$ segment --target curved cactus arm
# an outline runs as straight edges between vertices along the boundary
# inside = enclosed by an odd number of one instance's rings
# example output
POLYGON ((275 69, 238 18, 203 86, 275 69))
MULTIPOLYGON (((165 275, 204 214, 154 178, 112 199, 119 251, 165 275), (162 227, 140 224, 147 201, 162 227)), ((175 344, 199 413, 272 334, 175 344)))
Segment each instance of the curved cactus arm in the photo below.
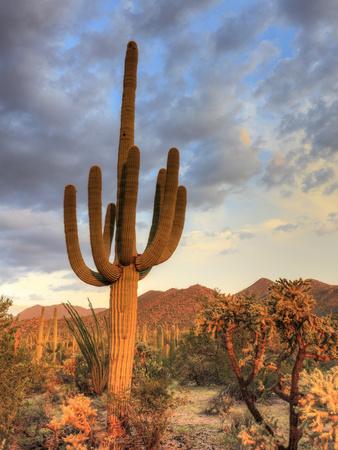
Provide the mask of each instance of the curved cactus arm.
MULTIPOLYGON (((151 228, 149 234, 148 240, 146 248, 151 244, 156 233, 159 221, 161 207, 163 203, 165 183, 166 177, 166 170, 162 167, 158 173, 155 194, 154 198, 153 215, 151 228)), ((139 279, 140 280, 144 279, 148 274, 151 270, 151 266, 150 268, 140 272, 139 279)))
POLYGON ((162 263, 168 260, 172 255, 176 249, 179 243, 182 233, 185 219, 186 201, 187 201, 186 188, 183 186, 179 186, 177 193, 176 205, 175 210, 175 215, 173 223, 170 237, 168 243, 161 256, 156 264, 162 263))
POLYGON ((120 277, 121 269, 115 264, 109 263, 109 256, 106 249, 102 232, 102 180, 101 171, 98 166, 93 166, 90 170, 88 182, 88 203, 89 217, 90 239, 93 257, 96 266, 98 270, 105 278, 111 282, 115 281, 120 277))
POLYGON ((149 246, 147 247, 142 255, 137 256, 135 263, 138 271, 141 272, 157 263, 163 252, 168 242, 172 228, 173 221, 174 217, 178 185, 179 157, 179 153, 177 149, 173 148, 168 152, 167 169, 163 203, 161 208, 159 220, 155 235, 149 246))
POLYGON ((104 229, 103 235, 104 247, 107 254, 109 259, 109 257, 111 250, 111 246, 114 234, 115 221, 116 213, 116 209, 115 204, 111 203, 109 203, 106 210, 104 229))
POLYGON ((64 223, 66 243, 67 251, 70 264, 74 272, 80 279, 88 284, 95 286, 105 286, 111 283, 99 273, 93 271, 88 268, 85 263, 82 256, 79 243, 76 214, 76 188, 72 184, 65 187, 64 200, 64 223))
POLYGON ((161 209, 163 204, 165 184, 166 178, 166 170, 162 167, 158 173, 156 185, 156 189, 154 198, 153 215, 151 228, 149 234, 148 240, 146 248, 150 245, 154 238, 158 227, 161 209))
POLYGON ((136 146, 132 146, 129 151, 127 160, 124 166, 121 182, 120 197, 118 201, 119 205, 119 209, 117 221, 116 237, 117 243, 117 254, 119 263, 125 266, 129 265, 133 262, 136 255, 136 234, 135 230, 136 220, 136 209, 138 188, 138 184, 140 161, 140 154, 139 150, 136 146))
MULTIPOLYGON (((179 186, 177 194, 176 206, 175 211, 175 216, 172 228, 170 237, 167 245, 158 261, 155 265, 161 264, 169 259, 172 255, 176 249, 180 240, 182 233, 185 219, 186 201, 186 188, 183 186, 179 186)), ((143 279, 147 276, 151 269, 152 268, 148 268, 140 273, 139 281, 143 279)))

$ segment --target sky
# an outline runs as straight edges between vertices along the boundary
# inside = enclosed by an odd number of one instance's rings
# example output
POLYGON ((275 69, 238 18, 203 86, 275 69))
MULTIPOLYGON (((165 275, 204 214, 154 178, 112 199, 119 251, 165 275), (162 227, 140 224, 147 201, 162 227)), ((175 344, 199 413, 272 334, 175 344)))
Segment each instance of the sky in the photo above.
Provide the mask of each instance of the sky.
POLYGON ((96 306, 108 306, 108 288, 91 287, 78 280, 69 267, 64 240, 62 204, 64 185, 76 184, 78 193, 78 215, 81 243, 87 264, 94 268, 90 252, 86 193, 89 167, 98 164, 103 172, 105 203, 115 200, 116 164, 124 54, 128 40, 136 40, 139 49, 135 144, 141 149, 141 172, 138 203, 137 228, 138 253, 144 248, 150 226, 157 170, 164 166, 169 148, 179 147, 181 156, 180 182, 188 188, 188 203, 185 227, 180 245, 169 261, 155 268, 139 285, 139 294, 151 289, 184 288, 196 283, 234 293, 262 277, 313 278, 337 285, 338 217, 338 10, 336 0, 171 0, 97 0, 31 0, 27 2, 13 0, 3 4, 0 11, 0 293, 13 298, 16 311, 35 304, 52 304, 68 301, 86 307, 88 296, 96 306))

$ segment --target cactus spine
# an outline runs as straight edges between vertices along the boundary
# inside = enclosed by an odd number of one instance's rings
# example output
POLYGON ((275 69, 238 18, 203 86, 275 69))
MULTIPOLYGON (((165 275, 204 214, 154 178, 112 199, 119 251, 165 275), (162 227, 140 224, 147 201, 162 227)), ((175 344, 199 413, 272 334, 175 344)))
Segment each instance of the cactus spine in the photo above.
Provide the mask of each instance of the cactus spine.
POLYGON ((175 250, 179 242, 183 228, 186 203, 186 189, 182 186, 178 186, 179 152, 174 148, 169 151, 166 169, 161 169, 158 174, 154 203, 153 219, 146 248, 142 255, 137 253, 135 228, 140 156, 139 150, 134 144, 134 124, 136 83, 138 52, 136 42, 129 42, 125 60, 117 175, 117 196, 116 205, 110 203, 107 207, 104 226, 102 226, 101 210, 102 206, 101 194, 102 188, 101 171, 98 166, 92 167, 89 174, 88 195, 89 222, 91 249, 97 272, 90 269, 86 266, 81 253, 78 236, 76 214, 76 188, 72 185, 65 186, 64 213, 65 233, 68 255, 71 267, 79 278, 86 283, 96 286, 110 285, 110 323, 111 327, 109 372, 108 383, 108 398, 116 395, 128 396, 130 391, 136 332, 137 306, 137 289, 138 281, 144 278, 154 266, 166 261, 175 250), (115 223, 116 225, 115 256, 112 263, 109 259, 115 223))
POLYGON ((42 356, 43 352, 44 340, 44 315, 45 307, 41 307, 41 311, 39 320, 39 324, 38 331, 36 347, 35 358, 35 362, 38 363, 41 361, 42 356))

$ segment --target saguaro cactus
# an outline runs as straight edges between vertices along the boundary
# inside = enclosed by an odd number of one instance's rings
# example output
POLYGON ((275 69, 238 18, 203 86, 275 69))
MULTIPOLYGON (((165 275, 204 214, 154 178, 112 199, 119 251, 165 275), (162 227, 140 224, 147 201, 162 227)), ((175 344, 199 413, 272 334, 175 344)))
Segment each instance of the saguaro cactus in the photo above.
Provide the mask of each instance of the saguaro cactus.
POLYGON ((53 315, 53 333, 52 350, 53 358, 52 356, 53 363, 56 363, 57 350, 58 340, 58 313, 57 308, 54 308, 53 315))
POLYGON ((41 307, 41 311, 39 321, 38 331, 36 344, 35 357, 35 362, 38 363, 40 362, 42 357, 44 344, 44 317, 45 307, 41 307))
POLYGON ((136 42, 128 42, 125 61, 117 174, 117 197, 116 204, 110 203, 107 207, 103 228, 101 213, 102 204, 101 195, 102 188, 101 169, 97 166, 90 168, 88 187, 88 200, 90 239, 93 258, 97 269, 97 273, 86 266, 81 254, 77 230, 76 211, 76 188, 72 185, 65 186, 64 213, 65 232, 68 255, 72 269, 81 280, 91 285, 98 286, 110 285, 110 318, 111 326, 108 394, 126 396, 130 390, 134 355, 137 313, 137 289, 138 281, 144 278, 154 266, 166 261, 176 249, 183 229, 186 203, 186 188, 178 185, 179 153, 174 147, 169 151, 166 169, 162 168, 158 173, 154 203, 153 217, 147 245, 143 253, 139 254, 136 249, 136 234, 135 229, 140 157, 139 149, 134 144, 134 127, 136 83, 138 52, 136 42), (109 259, 115 224, 116 224, 115 255, 113 262, 109 259))

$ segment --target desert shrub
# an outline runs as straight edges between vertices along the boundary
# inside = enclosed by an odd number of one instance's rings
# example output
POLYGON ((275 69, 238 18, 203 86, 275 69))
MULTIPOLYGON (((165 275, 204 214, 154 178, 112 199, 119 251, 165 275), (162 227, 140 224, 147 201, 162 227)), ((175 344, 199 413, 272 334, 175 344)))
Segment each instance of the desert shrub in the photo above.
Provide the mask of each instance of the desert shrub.
POLYGON ((15 443, 21 449, 33 449, 44 448, 44 443, 47 433, 43 428, 48 419, 46 403, 46 398, 41 396, 37 398, 32 398, 25 400, 17 416, 15 423, 16 423, 15 430, 15 443))
POLYGON ((116 412, 114 436, 106 437, 101 444, 101 448, 115 448, 111 445, 120 445, 117 448, 133 448, 141 450, 154 450, 159 448, 160 441, 167 427, 171 413, 175 404, 171 387, 171 381, 167 367, 159 352, 155 351, 143 343, 138 343, 136 347, 135 360, 133 371, 132 387, 131 398, 127 400, 123 399, 114 398, 114 408, 116 412))
POLYGON ((225 350, 218 340, 214 339, 206 334, 202 334, 196 335, 192 330, 189 334, 185 335, 179 343, 172 360, 171 367, 173 377, 183 384, 195 384, 199 386, 204 386, 212 384, 222 385, 223 384, 231 384, 234 378, 228 364, 225 350))
POLYGON ((212 415, 219 415, 221 418, 228 413, 235 400, 233 396, 229 393, 227 389, 222 389, 217 395, 210 399, 204 412, 205 414, 212 415))
MULTIPOLYGON (((274 437, 268 432, 264 424, 259 424, 251 422, 251 423, 242 425, 239 432, 237 436, 242 445, 243 448, 249 450, 275 450, 281 446, 283 441, 283 438, 275 433, 274 437)), ((277 429, 276 423, 273 419, 270 424, 271 429, 277 429)))
POLYGON ((26 394, 31 385, 34 374, 34 370, 29 353, 22 348, 15 348, 15 323, 12 317, 7 311, 13 302, 9 299, 2 296, 0 299, 0 390, 1 394, 0 411, 0 447, 7 448, 14 430, 16 420, 19 412, 22 407, 26 394))
POLYGON ((87 363, 82 354, 77 354, 76 359, 74 381, 76 386, 80 392, 86 395, 92 395, 94 391, 93 390, 93 386, 92 384, 90 371, 87 363))
POLYGON ((158 352, 153 350, 145 344, 139 342, 136 347, 135 358, 135 362, 133 370, 132 389, 132 398, 139 402, 138 407, 148 411, 165 411, 172 398, 170 387, 171 381, 168 370, 163 360, 158 352))
POLYGON ((156 450, 160 448, 160 442, 168 426, 175 402, 171 396, 164 399, 162 390, 160 390, 160 398, 154 402, 157 389, 151 389, 150 402, 149 401, 149 396, 145 399, 140 396, 136 397, 132 396, 129 400, 114 398, 115 417, 113 430, 109 435, 101 436, 100 445, 100 449, 126 449, 149 450, 156 450))
POLYGON ((320 450, 338 449, 338 365, 325 373, 316 368, 313 372, 303 372, 300 385, 303 393, 302 398, 300 399, 298 411, 303 422, 304 432, 304 442, 308 443, 311 447, 320 450))
POLYGON ((241 430, 246 429, 252 426, 254 422, 253 418, 249 413, 236 411, 229 415, 223 420, 222 424, 222 428, 225 433, 223 442, 224 446, 227 450, 242 450, 245 448, 242 444, 239 434, 241 430))

